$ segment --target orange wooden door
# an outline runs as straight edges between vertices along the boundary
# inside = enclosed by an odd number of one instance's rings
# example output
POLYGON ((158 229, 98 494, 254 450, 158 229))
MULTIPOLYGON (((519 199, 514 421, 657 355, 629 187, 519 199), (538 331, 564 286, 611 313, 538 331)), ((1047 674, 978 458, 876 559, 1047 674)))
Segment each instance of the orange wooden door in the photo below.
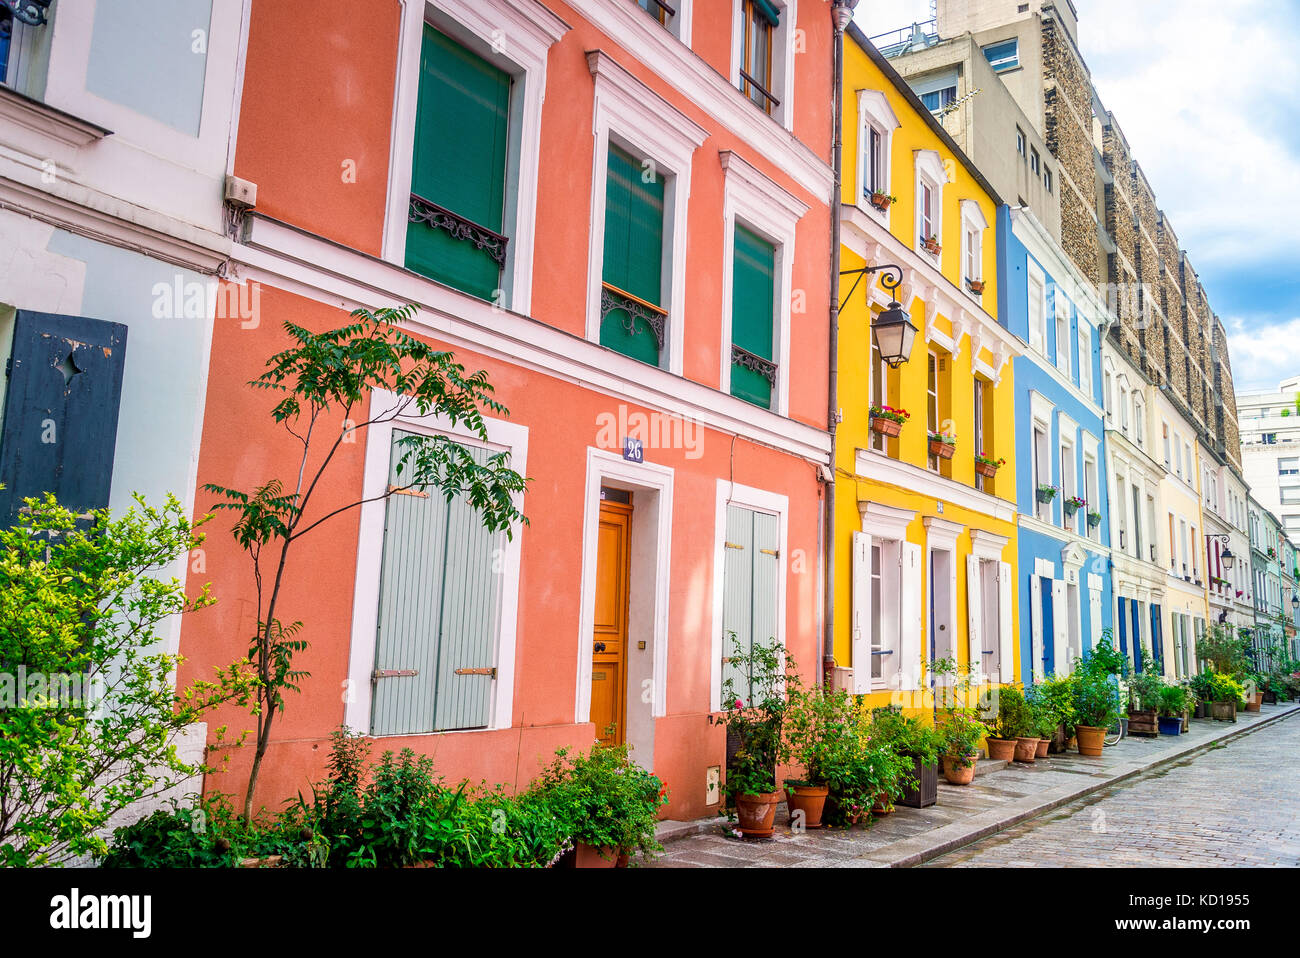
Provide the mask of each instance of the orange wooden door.
POLYGON ((626 711, 626 667, 630 557, 630 528, 632 513, 630 494, 622 494, 627 503, 602 499, 598 535, 593 644, 591 717, 600 740, 607 744, 621 744, 625 739, 626 711))

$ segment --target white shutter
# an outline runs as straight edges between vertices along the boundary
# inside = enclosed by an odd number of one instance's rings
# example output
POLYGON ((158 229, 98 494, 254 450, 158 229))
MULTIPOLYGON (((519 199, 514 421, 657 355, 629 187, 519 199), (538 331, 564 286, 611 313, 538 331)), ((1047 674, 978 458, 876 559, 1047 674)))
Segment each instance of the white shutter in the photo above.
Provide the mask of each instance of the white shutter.
POLYGON ((1064 675, 1067 656, 1069 630, 1068 615, 1068 606, 1066 594, 1066 584, 1060 580, 1053 580, 1052 585, 1053 645, 1053 674, 1064 675))
POLYGON ((981 563, 979 557, 971 555, 967 558, 968 656, 972 680, 980 683, 984 681, 984 664, 982 634, 982 596, 981 563))
POLYGON ((920 677, 922 638, 922 598, 924 583, 922 571, 921 546, 908 542, 902 542, 900 551, 901 581, 901 592, 899 621, 900 629, 900 660, 898 668, 900 688, 914 690, 920 688, 920 677))
POLYGON ((1015 624, 1013 618, 1013 576, 1011 566, 1008 562, 1000 562, 998 574, 999 597, 999 663, 997 680, 1003 683, 1010 683, 1014 681, 1015 670, 1014 666, 1016 653, 1015 642, 1015 624))
POLYGON ((873 643, 871 605, 871 549, 872 539, 869 534, 855 532, 853 536, 851 633, 854 692, 860 694, 870 692, 873 659, 872 650, 873 643))
POLYGON ((1093 589, 1089 591, 1090 601, 1090 625, 1091 643, 1093 650, 1097 647, 1102 637, 1103 628, 1101 606, 1101 591, 1093 589))
POLYGON ((1021 681, 1026 684, 1032 682, 1034 675, 1042 669, 1043 642, 1043 633, 1044 627, 1042 611, 1042 581, 1040 576, 1033 574, 1030 579, 1031 623, 1031 654, 1029 664, 1029 675, 1021 675, 1021 681))

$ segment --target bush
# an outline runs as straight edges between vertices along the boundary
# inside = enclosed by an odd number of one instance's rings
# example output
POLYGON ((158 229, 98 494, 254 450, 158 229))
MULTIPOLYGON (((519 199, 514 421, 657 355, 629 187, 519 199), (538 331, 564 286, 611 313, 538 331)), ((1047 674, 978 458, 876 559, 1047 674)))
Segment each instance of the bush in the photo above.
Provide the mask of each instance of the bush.
POLYGON ((924 724, 919 718, 905 716, 898 707, 889 706, 873 709, 870 734, 873 741, 890 746, 897 754, 920 760, 922 765, 931 766, 936 765, 940 754, 944 749, 945 743, 937 728, 924 724))
MULTIPOLYGON (((1159 673, 1148 669, 1133 676, 1128 682, 1129 700, 1128 706, 1136 711, 1146 711, 1159 708, 1163 700, 1164 690, 1168 687, 1159 673)), ((1147 652, 1143 656, 1149 664, 1152 660, 1147 652)))
POLYGON ((1074 704, 1074 686, 1069 676, 1055 678, 1044 678, 1035 683, 1027 695, 1031 709, 1035 715, 1039 737, 1052 739, 1058 727, 1063 727, 1067 738, 1073 734, 1075 721, 1074 704))
POLYGON ((998 707, 995 737, 1004 739, 1037 736, 1037 718, 1034 714, 1022 691, 1014 685, 1001 686, 997 691, 998 707))

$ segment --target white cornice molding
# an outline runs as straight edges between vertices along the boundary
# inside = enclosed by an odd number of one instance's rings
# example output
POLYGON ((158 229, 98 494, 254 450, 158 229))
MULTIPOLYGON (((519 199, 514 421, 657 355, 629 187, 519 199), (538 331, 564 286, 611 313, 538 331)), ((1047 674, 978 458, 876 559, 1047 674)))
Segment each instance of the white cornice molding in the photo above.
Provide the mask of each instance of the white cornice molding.
MULTIPOLYGON (((83 147, 112 135, 112 131, 0 85, 0 130, 7 124, 25 129, 41 137, 75 148, 83 147)), ((41 155, 48 156, 50 151, 46 151, 41 155)))
MULTIPOLYGON (((678 160, 677 169, 680 176, 684 165, 689 165, 693 152, 710 136, 709 132, 635 77, 602 49, 587 51, 586 60, 595 81, 596 98, 611 97, 617 101, 617 116, 635 118, 643 134, 656 133, 664 136, 670 141, 658 143, 659 149, 669 152, 678 160)), ((599 108, 592 112, 598 116, 599 108)))
POLYGON ((1124 553, 1113 551, 1110 546, 1045 521, 1026 513, 1018 513, 1016 522, 1020 528, 1038 533, 1055 539, 1063 543, 1073 543, 1090 552, 1104 556, 1114 556, 1117 564, 1124 553))
POLYGON ((936 545, 947 550, 955 550, 957 539, 966 528, 963 524, 935 516, 924 516, 923 523, 927 537, 927 542, 932 546, 936 545))
POLYGON ((810 208, 807 204, 777 184, 733 150, 719 151, 720 162, 724 171, 727 189, 734 191, 737 197, 756 207, 766 207, 766 216, 780 221, 783 227, 782 232, 792 232, 797 222, 810 208))
POLYGON ((813 150, 752 103, 720 73, 681 41, 644 14, 636 4, 620 0, 570 0, 570 6, 633 56, 674 86, 688 99, 785 171, 820 202, 832 203, 835 174, 828 160, 818 156, 813 150))
POLYGON ((702 384, 628 358, 532 318, 498 308, 375 257, 358 252, 256 213, 249 218, 247 240, 233 249, 237 278, 256 280, 339 309, 412 302, 421 307, 412 328, 449 344, 496 358, 653 409, 699 422, 702 426, 741 436, 817 463, 829 463, 830 440, 825 430, 768 412, 702 384))
POLYGON ((1016 516, 1016 509, 1014 504, 916 466, 896 460, 875 451, 857 448, 855 459, 855 471, 859 476, 884 483, 1002 521, 1013 522, 1016 516))
POLYGON ((1003 549, 1009 541, 1009 537, 998 535, 984 530, 970 529, 968 534, 971 542, 972 554, 981 558, 1001 560, 1003 549))
POLYGON ((916 511, 887 505, 869 500, 859 499, 858 503, 862 530, 867 533, 889 539, 904 540, 907 534, 907 527, 915 517, 916 511))

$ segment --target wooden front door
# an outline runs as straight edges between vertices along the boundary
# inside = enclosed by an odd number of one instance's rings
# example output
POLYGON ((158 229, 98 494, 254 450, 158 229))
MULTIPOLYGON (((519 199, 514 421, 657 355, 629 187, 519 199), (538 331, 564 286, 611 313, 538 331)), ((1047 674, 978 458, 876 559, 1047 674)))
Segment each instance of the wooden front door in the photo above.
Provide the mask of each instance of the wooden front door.
POLYGON ((620 490, 602 489, 597 555, 593 643, 591 718, 600 741, 607 744, 620 744, 625 741, 626 723, 626 663, 630 558, 630 533, 632 513, 631 494, 620 490))

